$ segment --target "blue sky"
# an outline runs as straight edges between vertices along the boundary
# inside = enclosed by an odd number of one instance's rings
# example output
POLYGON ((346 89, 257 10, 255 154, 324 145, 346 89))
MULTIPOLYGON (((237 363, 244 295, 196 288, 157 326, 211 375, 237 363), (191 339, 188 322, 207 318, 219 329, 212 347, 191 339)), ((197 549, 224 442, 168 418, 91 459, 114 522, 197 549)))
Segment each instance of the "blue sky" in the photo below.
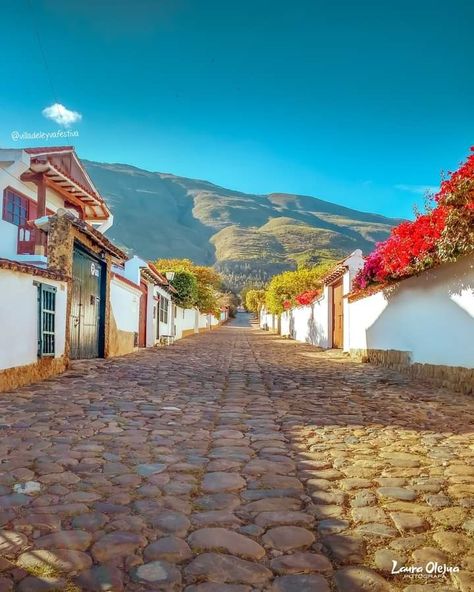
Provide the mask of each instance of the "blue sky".
POLYGON ((232 3, 219 0, 35 0, 20 0, 2 5, 2 56, 0 72, 4 84, 0 99, 0 146, 39 145, 49 142, 12 142, 11 131, 53 131, 60 128, 42 115, 42 110, 57 101, 82 115, 81 121, 70 126, 81 134, 73 140, 81 157, 108 162, 125 162, 149 169, 206 179, 231 188, 255 193, 284 192, 308 194, 356 208, 394 216, 411 217, 413 202, 423 203, 423 188, 438 185, 441 171, 455 168, 474 142, 474 45, 472 38, 474 3, 470 0, 315 0, 241 0, 232 3))

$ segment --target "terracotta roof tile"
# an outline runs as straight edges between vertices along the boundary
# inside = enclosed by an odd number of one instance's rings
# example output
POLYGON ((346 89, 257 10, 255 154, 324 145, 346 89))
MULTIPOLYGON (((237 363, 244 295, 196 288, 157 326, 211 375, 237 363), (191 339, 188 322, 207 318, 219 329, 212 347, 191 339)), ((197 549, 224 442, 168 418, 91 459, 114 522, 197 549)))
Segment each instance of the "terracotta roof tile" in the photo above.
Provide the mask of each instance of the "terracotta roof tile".
POLYGON ((22 149, 29 154, 34 154, 53 153, 60 152, 73 151, 75 147, 71 146, 50 146, 46 147, 26 148, 22 149))

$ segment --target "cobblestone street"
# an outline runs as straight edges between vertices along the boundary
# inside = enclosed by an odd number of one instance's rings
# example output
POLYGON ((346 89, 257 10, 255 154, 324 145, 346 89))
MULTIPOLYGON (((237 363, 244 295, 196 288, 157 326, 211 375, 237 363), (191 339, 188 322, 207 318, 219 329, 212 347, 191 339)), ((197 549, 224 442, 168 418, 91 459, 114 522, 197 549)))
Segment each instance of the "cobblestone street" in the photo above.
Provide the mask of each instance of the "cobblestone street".
POLYGON ((0 395, 0 592, 93 591, 282 592, 379 592, 393 590, 408 592, 469 591, 474 589, 473 501, 474 483, 472 424, 474 417, 473 399, 427 386, 380 367, 357 363, 338 353, 326 352, 250 328, 246 314, 232 325, 189 338, 170 346, 114 359, 76 363, 69 372, 53 380, 0 395), (459 572, 440 577, 424 574, 415 577, 390 574, 394 559, 399 566, 422 566, 429 562, 459 567, 459 572))

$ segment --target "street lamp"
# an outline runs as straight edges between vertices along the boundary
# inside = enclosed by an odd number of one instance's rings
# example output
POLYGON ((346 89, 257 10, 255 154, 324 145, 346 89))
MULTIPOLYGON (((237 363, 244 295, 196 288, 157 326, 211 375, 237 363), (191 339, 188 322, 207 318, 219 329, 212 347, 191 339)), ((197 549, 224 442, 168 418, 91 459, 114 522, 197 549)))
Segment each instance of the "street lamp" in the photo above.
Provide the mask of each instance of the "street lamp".
POLYGON ((167 280, 172 282, 175 276, 175 272, 171 272, 166 272, 165 275, 167 280))

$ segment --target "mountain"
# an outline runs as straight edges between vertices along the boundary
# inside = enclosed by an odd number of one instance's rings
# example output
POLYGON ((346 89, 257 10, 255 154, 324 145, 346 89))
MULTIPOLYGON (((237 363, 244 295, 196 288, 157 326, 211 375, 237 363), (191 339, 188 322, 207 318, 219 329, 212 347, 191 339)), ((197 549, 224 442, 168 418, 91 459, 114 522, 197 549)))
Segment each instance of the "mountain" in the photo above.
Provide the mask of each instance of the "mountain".
POLYGON ((187 257, 200 264, 213 265, 225 276, 229 286, 237 290, 249 281, 263 283, 275 273, 307 263, 315 263, 338 259, 358 248, 366 252, 372 250, 375 242, 384 239, 393 225, 398 224, 399 220, 351 209, 313 197, 280 193, 261 195, 248 194, 220 187, 209 182, 144 170, 126 164, 112 164, 84 161, 91 178, 114 212, 114 225, 107 233, 116 243, 129 248, 146 259, 173 257, 187 257))

